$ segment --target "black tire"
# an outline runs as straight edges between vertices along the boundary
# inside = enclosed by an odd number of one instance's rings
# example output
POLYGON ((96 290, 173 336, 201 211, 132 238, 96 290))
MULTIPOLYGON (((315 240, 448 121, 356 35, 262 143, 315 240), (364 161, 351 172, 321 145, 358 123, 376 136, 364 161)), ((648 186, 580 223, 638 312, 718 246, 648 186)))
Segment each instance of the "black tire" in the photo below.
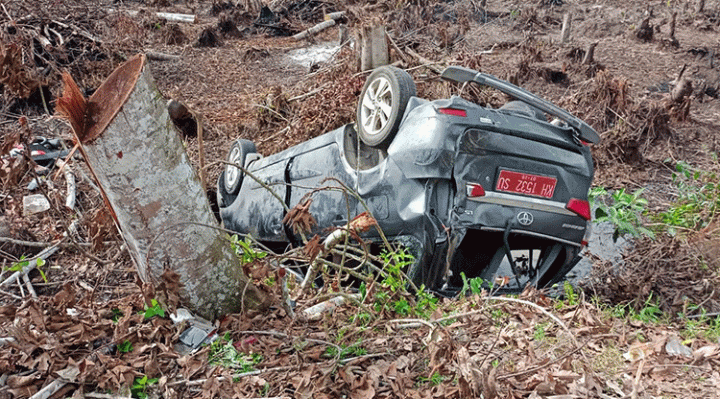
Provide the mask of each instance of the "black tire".
POLYGON ((363 88, 357 108, 357 129, 360 139, 367 145, 377 147, 387 147, 396 134, 410 97, 416 96, 416 86, 411 76, 404 70, 391 66, 383 66, 374 70, 368 78, 363 88))
MULTIPOLYGON (((243 176, 242 170, 230 164, 226 164, 225 168, 221 174, 218 184, 221 197, 224 206, 230 205, 228 201, 236 196, 240 188, 242 182, 243 176)), ((227 162, 244 166, 248 154, 257 152, 256 148, 254 143, 248 140, 242 139, 238 139, 232 145, 227 158, 227 162)))

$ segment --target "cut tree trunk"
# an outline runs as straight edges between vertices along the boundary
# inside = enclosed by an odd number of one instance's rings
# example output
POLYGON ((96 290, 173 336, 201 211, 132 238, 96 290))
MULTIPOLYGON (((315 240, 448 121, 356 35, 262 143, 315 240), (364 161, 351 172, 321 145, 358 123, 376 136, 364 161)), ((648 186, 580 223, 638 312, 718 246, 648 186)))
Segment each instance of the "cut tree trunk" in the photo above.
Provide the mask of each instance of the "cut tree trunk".
POLYGON ((268 296, 248 282, 237 258, 221 231, 214 228, 217 224, 204 191, 169 117, 165 102, 155 85, 144 55, 137 55, 115 70, 87 102, 69 75, 65 75, 65 94, 58 101, 58 109, 69 119, 83 155, 103 193, 106 203, 126 243, 139 275, 144 282, 157 284, 166 267, 177 273, 183 286, 180 293, 182 303, 209 320, 242 309, 261 309, 268 305, 268 296))
POLYGON ((378 24, 372 27, 368 26, 364 26, 361 31, 361 70, 364 71, 377 68, 381 66, 389 64, 389 50, 386 37, 386 31, 383 25, 378 24))

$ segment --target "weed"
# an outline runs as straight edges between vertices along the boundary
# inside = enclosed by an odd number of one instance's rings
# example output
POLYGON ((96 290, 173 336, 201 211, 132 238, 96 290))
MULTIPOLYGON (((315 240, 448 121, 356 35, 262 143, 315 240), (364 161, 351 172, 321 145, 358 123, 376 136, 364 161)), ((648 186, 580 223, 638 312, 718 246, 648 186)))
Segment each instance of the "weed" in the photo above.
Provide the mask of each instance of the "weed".
MULTIPOLYGON (((367 350, 362 346, 362 339, 359 338, 355 343, 349 346, 344 345, 340 345, 341 351, 340 356, 339 354, 341 360, 349 356, 362 356, 367 354, 367 350)), ((338 355, 338 349, 334 346, 328 346, 323 355, 324 357, 331 358, 336 358, 338 355)))
POLYGON ((125 340, 125 341, 117 346, 119 352, 122 353, 126 353, 130 352, 134 349, 131 342, 127 340, 125 340))
POLYGON ((622 189, 617 190, 610 193, 603 187, 595 187, 590 190, 589 197, 592 207, 597 207, 595 213, 595 222, 600 223, 600 222, 609 221, 616 227, 613 235, 614 241, 622 235, 627 234, 637 237, 646 236, 651 238, 655 237, 654 232, 643 226, 642 215, 646 212, 646 208, 648 203, 647 199, 641 197, 642 193, 644 189, 637 190, 631 194, 622 189))
POLYGON ((359 325, 363 327, 367 326, 372 320, 372 318, 373 318, 371 314, 367 312, 360 312, 352 317, 352 322, 359 325))
POLYGON ((537 323, 539 324, 535 324, 534 329, 533 337, 535 341, 541 341, 545 339, 546 337, 546 330, 545 330, 547 323, 537 323))
POLYGON ((503 320, 509 316, 510 315, 501 309, 494 309, 491 313, 491 318, 496 321, 500 321, 503 320))
POLYGON ((390 289, 393 293, 397 291, 403 291, 405 286, 405 280, 402 271, 405 268, 411 265, 414 261, 414 257, 408 251, 403 248, 401 248, 392 252, 384 251, 381 255, 381 259, 383 260, 385 275, 380 284, 384 287, 390 289))
POLYGON ((245 265, 257 260, 264 258, 268 255, 267 252, 255 249, 253 241, 247 236, 243 239, 240 239, 238 235, 233 235, 230 239, 230 243, 232 248, 235 252, 240 258, 242 264, 245 265))
POLYGON ((410 312, 410 305, 407 300, 403 298, 404 299, 400 299, 393 302, 393 308, 396 313, 403 316, 407 316, 410 312))
POLYGON ((632 310, 630 316, 635 319, 647 323, 659 323, 664 316, 664 312, 660 309, 656 301, 653 300, 652 292, 648 297, 640 310, 636 311, 632 310))
POLYGON ((484 280, 480 277, 476 277, 468 279, 464 273, 465 272, 461 272, 461 277, 463 282, 463 286, 460 292, 461 297, 467 294, 468 290, 474 295, 478 295, 482 294, 484 280))
POLYGON ((414 310, 415 315, 419 317, 429 317, 431 313, 437 309, 438 298, 426 291, 424 286, 421 286, 416 296, 416 304, 414 310))
POLYGON ((133 397, 141 399, 146 399, 148 396, 146 392, 148 387, 158 382, 158 378, 148 378, 147 374, 141 377, 136 377, 131 387, 131 393, 133 397))
POLYGON ((210 349, 208 355, 208 363, 214 365, 218 365, 226 368, 230 368, 236 370, 241 373, 253 371, 255 370, 254 366, 263 361, 262 355, 256 353, 248 355, 242 352, 238 351, 228 333, 226 333, 223 337, 216 340, 210 344, 210 349))
POLYGON ((112 311, 112 315, 111 319, 113 323, 117 323, 122 316, 123 318, 124 314, 118 308, 114 308, 110 311, 112 311))
POLYGON ((570 282, 566 280, 563 284, 564 293, 565 295, 565 299, 566 303, 570 306, 574 306, 579 304, 578 295, 575 293, 574 288, 570 282))
POLYGON ((165 312, 161 305, 157 301, 154 297, 151 301, 151 307, 146 304, 144 306, 144 316, 145 320, 149 319, 157 315, 162 318, 166 317, 165 316, 165 312))
MULTIPOLYGON (((29 260, 23 255, 19 258, 19 261, 14 263, 9 267, 4 270, 8 271, 15 272, 20 272, 24 270, 29 264, 29 260)), ((45 264, 45 260, 41 258, 36 258, 36 268, 39 272, 45 283, 48 281, 44 272, 42 268, 45 264)))
POLYGON ((679 195, 674 204, 665 211, 658 214, 658 221, 665 225, 669 235, 676 236, 678 228, 692 230, 696 230, 706 227, 710 221, 714 219, 720 211, 720 186, 716 173, 697 169, 683 161, 676 163, 676 172, 672 174, 672 180, 678 189, 679 195))
POLYGON ((495 359, 491 361, 491 365, 493 368, 497 368, 498 367, 500 362, 499 363, 499 359, 495 359))
POLYGON ((418 383, 422 384, 426 384, 428 383, 432 386, 436 386, 443 382, 446 378, 446 377, 442 375, 438 372, 436 370, 430 377, 418 376, 418 383))

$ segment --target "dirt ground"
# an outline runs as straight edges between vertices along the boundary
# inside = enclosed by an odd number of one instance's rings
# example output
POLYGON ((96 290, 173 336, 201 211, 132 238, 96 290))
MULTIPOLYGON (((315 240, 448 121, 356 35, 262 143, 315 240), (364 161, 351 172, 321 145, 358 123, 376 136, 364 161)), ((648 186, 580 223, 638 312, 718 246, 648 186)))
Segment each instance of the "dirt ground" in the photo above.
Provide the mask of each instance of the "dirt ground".
MULTIPOLYGON (((703 171, 717 172, 720 131, 720 1, 473 1, 372 1, 273 0, 208 1, 190 0, 102 1, 0 0, 0 255, 5 269, 57 243, 59 248, 40 269, 29 273, 29 282, 9 281, 0 287, 0 397, 31 397, 54 381, 61 386, 52 397, 279 397, 382 397, 587 398, 715 397, 720 390, 720 348, 717 335, 687 335, 688 327, 673 316, 695 312, 687 306, 700 303, 710 313, 720 311, 716 222, 686 234, 638 240, 624 267, 598 262, 580 298, 552 301, 537 291, 522 294, 523 305, 476 295, 457 301, 442 300, 426 320, 397 321, 408 316, 391 309, 369 309, 370 303, 342 307, 319 321, 292 319, 280 308, 258 315, 236 313, 216 322, 220 343, 185 356, 173 348, 185 327, 162 317, 144 318, 146 306, 132 263, 80 158, 67 166, 77 181, 75 209, 66 209, 67 177, 53 170, 34 191, 27 185, 48 171, 8 155, 12 146, 38 136, 62 139, 72 147, 69 124, 55 116, 55 102, 62 92, 61 72, 68 71, 89 96, 113 69, 137 52, 166 55, 148 62, 162 95, 181 102, 202 119, 210 182, 216 180, 231 142, 240 137, 255 141, 261 154, 268 155, 353 121, 366 72, 360 71, 356 37, 362 26, 383 23, 392 41, 391 62, 413 74, 420 96, 431 99, 457 94, 457 87, 441 82, 437 71, 448 65, 466 66, 507 79, 556 103, 590 123, 603 138, 593 149, 596 171, 594 186, 633 191, 643 187, 649 210, 665 210, 681 193, 671 177, 678 164, 688 163, 703 171), (661 323, 613 316, 609 306, 626 305, 640 313, 649 294, 673 320, 661 323), (309 39, 293 40, 290 36, 322 21, 324 13, 346 11, 337 25, 309 39), (51 209, 31 216, 23 213, 23 197, 41 192, 51 199, 51 209), (195 14, 195 23, 170 22, 155 13, 195 14), (674 100, 673 89, 683 80, 692 84, 686 95, 674 100), (564 15, 570 14, 570 37, 563 43, 560 30, 564 15), (333 55, 329 60, 299 57, 302 50, 333 55), (237 367, 246 359, 255 359, 252 369, 237 367), (594 58, 585 62, 585 54, 594 43, 594 58)), ((486 106, 500 106, 508 99, 496 92, 475 90, 464 95, 486 106)), ((185 137, 188 152, 197 164, 199 142, 192 134, 185 137)), ((300 310, 318 300, 310 299, 297 305, 300 310)))

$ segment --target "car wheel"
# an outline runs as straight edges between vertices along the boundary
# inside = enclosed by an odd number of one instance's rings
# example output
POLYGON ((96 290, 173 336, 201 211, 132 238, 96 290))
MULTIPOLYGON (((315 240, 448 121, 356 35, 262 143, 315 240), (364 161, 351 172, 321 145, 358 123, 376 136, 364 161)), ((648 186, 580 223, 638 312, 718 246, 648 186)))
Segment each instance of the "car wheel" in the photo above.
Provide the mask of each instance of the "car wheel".
POLYGON ((229 205, 226 198, 234 196, 238 193, 243 178, 243 174, 242 170, 232 165, 233 164, 244 165, 247 155, 256 152, 256 148, 254 143, 248 140, 242 139, 238 139, 232 145, 227 158, 228 163, 222 173, 219 186, 222 195, 224 196, 223 201, 225 205, 229 205))
POLYGON ((404 70, 391 66, 384 66, 374 70, 368 78, 363 88, 357 110, 358 135, 364 143, 371 146, 387 146, 392 140, 397 131, 409 99, 416 94, 416 86, 411 76, 404 70))

